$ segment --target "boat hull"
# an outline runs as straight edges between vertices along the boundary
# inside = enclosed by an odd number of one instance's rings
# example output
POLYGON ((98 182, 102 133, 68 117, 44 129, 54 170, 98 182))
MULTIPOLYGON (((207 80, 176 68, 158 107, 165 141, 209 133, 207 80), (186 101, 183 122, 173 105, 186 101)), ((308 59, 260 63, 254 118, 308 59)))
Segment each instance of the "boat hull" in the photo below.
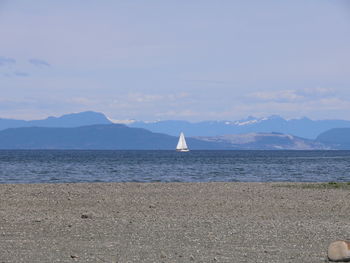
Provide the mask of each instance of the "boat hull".
POLYGON ((189 149, 176 149, 177 152, 189 152, 189 149))

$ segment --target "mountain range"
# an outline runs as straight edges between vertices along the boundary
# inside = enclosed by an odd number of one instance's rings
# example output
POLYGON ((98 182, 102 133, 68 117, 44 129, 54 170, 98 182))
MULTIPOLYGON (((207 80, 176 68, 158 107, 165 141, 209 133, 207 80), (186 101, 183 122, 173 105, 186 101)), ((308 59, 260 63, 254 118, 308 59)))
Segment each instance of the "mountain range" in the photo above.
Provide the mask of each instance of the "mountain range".
POLYGON ((350 128, 336 128, 327 131, 319 135, 315 140, 321 143, 326 144, 333 148, 333 149, 348 150, 350 149, 350 128))
POLYGON ((235 149, 274 150, 278 149, 293 150, 349 149, 350 149, 350 128, 338 128, 350 126, 348 121, 335 120, 321 121, 313 121, 307 118, 291 120, 286 120, 278 116, 273 116, 259 119, 251 117, 244 120, 232 122, 224 122, 218 121, 194 123, 182 121, 167 121, 150 123, 140 122, 134 122, 128 126, 121 124, 115 124, 103 114, 90 111, 65 115, 58 117, 51 117, 41 120, 28 121, 8 119, 0 119, 0 149, 146 149, 173 150, 176 145, 180 131, 185 131, 187 142, 191 150, 235 149), (317 139, 303 138, 303 136, 296 136, 297 132, 313 136, 317 139), (321 132, 316 136, 316 130, 321 132), (149 129, 134 127, 141 126, 149 129), (275 132, 281 130, 287 132, 275 132))
POLYGON ((273 132, 274 133, 258 133, 238 134, 224 135, 220 136, 200 137, 194 137, 194 138, 205 141, 210 142, 215 142, 224 145, 228 148, 234 148, 244 150, 323 150, 336 149, 336 146, 333 144, 328 144, 324 142, 297 137, 292 135, 286 134, 277 133, 273 132))
MULTIPOLYGON (((130 128, 121 124, 109 124, 105 125, 99 125, 83 126, 71 128, 38 127, 10 128, 0 132, 0 149, 90 149, 113 150, 166 150, 175 149, 178 138, 170 135, 155 133, 139 128, 130 128)), ((203 149, 224 149, 226 145, 215 142, 208 142, 188 137, 187 142, 194 149, 200 150, 203 149)))
POLYGON ((11 119, 0 118, 0 131, 8 128, 31 127, 75 127, 92 125, 99 124, 113 124, 104 114, 96 112, 90 111, 68 114, 58 117, 49 117, 45 119, 41 120, 29 120, 31 121, 11 119))
POLYGON ((194 123, 183 121, 178 121, 174 120, 153 122, 134 122, 128 125, 132 127, 144 128, 154 132, 164 133, 175 136, 182 132, 183 132, 188 136, 217 136, 231 134, 262 133, 269 133, 274 132, 286 134, 291 134, 300 137, 310 139, 315 139, 320 134, 328 130, 335 128, 350 128, 350 121, 342 120, 312 120, 308 118, 294 119, 287 120, 279 116, 276 115, 264 118, 249 117, 246 119, 235 121, 206 121, 194 123))
MULTIPOLYGON (((159 133, 155 133, 141 128, 131 128, 121 124, 105 124, 101 125, 95 125, 65 128, 49 127, 35 127, 11 128, 0 131, 0 149, 88 149, 111 150, 174 150, 177 143, 178 137, 159 133)), ((187 143, 191 150, 236 150, 241 149, 276 150, 309 150, 332 149, 326 144, 293 136, 275 133, 255 133, 257 134, 234 135, 230 135, 214 137, 203 137, 187 138, 187 143)))
MULTIPOLYGON (((312 120, 308 118, 292 119, 288 120, 276 115, 263 118, 256 118, 251 116, 245 119, 234 121, 206 121, 193 123, 188 121, 174 120, 160 121, 152 122, 134 121, 126 125, 133 128, 143 128, 153 132, 166 134, 174 136, 178 136, 180 132, 184 132, 186 136, 219 136, 233 134, 262 133, 270 133, 274 132, 293 135, 299 137, 310 139, 314 139, 320 134, 334 128, 350 128, 350 121, 344 120, 312 120)), ((40 120, 32 120, 30 121, 0 118, 0 131, 8 128, 31 127, 59 127, 63 128, 105 124, 114 124, 102 113, 90 111, 68 114, 58 117, 50 117, 40 120)))

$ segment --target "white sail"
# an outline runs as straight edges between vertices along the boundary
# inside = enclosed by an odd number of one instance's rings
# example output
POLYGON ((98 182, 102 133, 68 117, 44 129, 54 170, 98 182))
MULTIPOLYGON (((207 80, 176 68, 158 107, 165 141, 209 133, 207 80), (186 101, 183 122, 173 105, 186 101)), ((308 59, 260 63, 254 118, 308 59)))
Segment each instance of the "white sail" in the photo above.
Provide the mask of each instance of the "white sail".
POLYGON ((189 150, 186 143, 185 137, 183 133, 184 132, 181 132, 178 143, 176 149, 178 151, 189 151, 189 150))

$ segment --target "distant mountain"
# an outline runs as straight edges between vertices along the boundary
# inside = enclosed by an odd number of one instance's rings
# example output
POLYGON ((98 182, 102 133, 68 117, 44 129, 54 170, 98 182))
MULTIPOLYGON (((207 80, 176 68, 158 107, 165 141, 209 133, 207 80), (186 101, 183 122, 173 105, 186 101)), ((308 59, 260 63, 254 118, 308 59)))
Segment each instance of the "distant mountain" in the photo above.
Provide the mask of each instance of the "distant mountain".
POLYGON ((264 133, 276 132, 286 134, 292 134, 296 136, 310 139, 314 139, 321 133, 333 128, 346 127, 350 127, 350 121, 340 120, 316 120, 316 121, 306 118, 286 120, 279 116, 275 115, 267 118, 259 118, 249 117, 245 119, 237 121, 207 121, 195 123, 191 123, 186 121, 163 121, 146 123, 148 122, 135 122, 128 125, 131 127, 135 127, 144 128, 156 132, 177 136, 182 130, 186 136, 218 136, 228 134, 264 133))
POLYGON ((218 136, 208 137, 195 137, 195 138, 209 142, 214 142, 226 145, 227 148, 232 148, 248 150, 320 150, 331 149, 331 147, 324 143, 289 135, 277 133, 251 133, 247 134, 239 134, 218 136))
POLYGON ((334 128, 336 129, 332 129, 320 134, 316 139, 317 142, 328 144, 337 149, 346 150, 350 150, 350 128, 334 128))
MULTIPOLYGON (((97 125, 68 128, 38 127, 12 128, 0 131, 0 149, 97 149, 142 150, 174 150, 178 141, 178 137, 158 133, 154 133, 144 129, 138 128, 132 128, 119 124, 111 124, 107 125, 97 125)), ((192 150, 228 150, 249 149, 272 150, 280 149, 297 150, 326 149, 330 148, 320 142, 299 138, 293 136, 274 133, 264 134, 226 135, 227 136, 208 137, 186 138, 188 146, 192 150)))
MULTIPOLYGON (((184 132, 187 137, 191 137, 202 136, 202 137, 240 134, 271 133, 275 132, 285 134, 291 134, 298 137, 310 139, 314 139, 320 134, 331 129, 341 127, 350 128, 350 121, 342 120, 313 120, 306 118, 288 120, 276 115, 265 118, 259 118, 251 117, 236 121, 206 121, 194 123, 183 121, 172 120, 155 122, 132 122, 127 125, 131 128, 142 128, 156 133, 160 133, 175 136, 179 136, 180 132, 184 132)), ((60 117, 49 117, 45 119, 28 121, 9 119, 0 119, 0 131, 10 128, 35 127, 46 127, 69 128, 84 126, 96 125, 113 124, 104 114, 87 110, 86 112, 68 114, 60 117)))
MULTIPOLYGON (((12 128, 0 131, 0 149, 123 149, 127 150, 138 149, 151 150, 155 149, 162 150, 173 150, 176 146, 178 138, 168 135, 150 132, 144 129, 136 128, 130 128, 124 125, 118 124, 112 124, 108 125, 103 125, 83 126, 75 128, 55 128, 39 127, 17 128, 12 128)), ((197 139, 188 138, 187 141, 192 149, 222 149, 226 147, 219 143, 202 141, 197 139)))
POLYGON ((108 120, 104 114, 96 112, 90 111, 85 112, 68 114, 60 117, 49 117, 45 119, 41 120, 35 120, 29 121, 9 119, 0 119, 0 131, 8 128, 29 127, 76 127, 89 125, 102 124, 111 124, 112 122, 108 120))

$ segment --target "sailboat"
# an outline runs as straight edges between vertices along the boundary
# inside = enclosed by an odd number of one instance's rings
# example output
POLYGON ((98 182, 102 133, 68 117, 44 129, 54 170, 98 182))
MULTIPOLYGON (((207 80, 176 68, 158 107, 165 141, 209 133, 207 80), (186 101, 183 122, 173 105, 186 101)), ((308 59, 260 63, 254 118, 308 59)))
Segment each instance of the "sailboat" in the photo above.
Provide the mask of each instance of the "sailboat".
POLYGON ((186 143, 185 137, 183 132, 181 132, 179 138, 178 145, 177 143, 176 151, 183 152, 188 152, 189 150, 186 143))

